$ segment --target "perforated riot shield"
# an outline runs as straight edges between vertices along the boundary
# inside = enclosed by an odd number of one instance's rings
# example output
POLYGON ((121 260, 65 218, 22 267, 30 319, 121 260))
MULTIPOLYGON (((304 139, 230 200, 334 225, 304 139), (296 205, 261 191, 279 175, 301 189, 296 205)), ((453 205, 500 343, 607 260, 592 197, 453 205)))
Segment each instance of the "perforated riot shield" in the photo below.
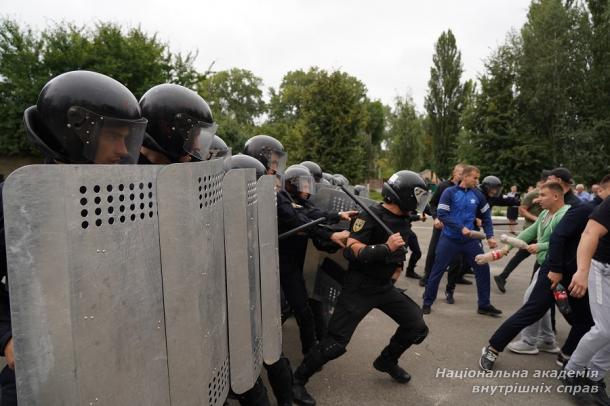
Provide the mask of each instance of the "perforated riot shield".
POLYGON ((13 336, 15 349, 18 398, 21 405, 169 405, 169 392, 156 195, 157 166, 55 165, 36 165, 20 168, 8 177, 4 189, 4 204, 13 336))
POLYGON ((282 349, 281 300, 280 288, 278 246, 277 205, 275 189, 275 176, 265 175, 258 180, 257 185, 258 209, 258 227, 260 258, 261 290, 262 323, 263 341, 263 358, 265 363, 269 365, 275 363, 280 357, 282 349))
POLYGON ((171 400, 173 405, 223 405, 229 390, 229 370, 224 249, 223 205, 222 198, 223 160, 218 159, 213 161, 168 165, 160 172, 158 180, 159 222, 165 315, 167 327, 167 345, 171 400))
POLYGON ((254 169, 230 170, 223 179, 226 263, 230 372, 232 390, 238 394, 243 393, 253 386, 261 371, 263 346, 261 326, 261 305, 258 238, 258 206, 256 181, 254 169))

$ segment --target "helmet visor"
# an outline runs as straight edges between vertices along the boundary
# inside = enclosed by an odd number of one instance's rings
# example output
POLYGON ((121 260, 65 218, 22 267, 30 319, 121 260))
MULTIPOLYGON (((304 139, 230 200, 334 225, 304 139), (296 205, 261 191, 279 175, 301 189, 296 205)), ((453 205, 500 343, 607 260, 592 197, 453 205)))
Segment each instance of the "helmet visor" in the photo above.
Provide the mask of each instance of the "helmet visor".
POLYGON ((315 179, 311 176, 299 176, 286 181, 288 182, 300 193, 305 193, 309 195, 313 195, 315 191, 315 179))
POLYGON ((419 187, 415 187, 414 190, 414 194, 417 202, 417 206, 416 210, 420 213, 423 213, 429 201, 431 196, 429 191, 425 189, 419 187))
POLYGON ((218 125, 202 122, 197 122, 194 126, 187 131, 184 138, 183 149, 185 153, 200 161, 205 160, 209 153, 209 149, 214 137, 218 125))
POLYGON ((72 129, 83 143, 83 156, 91 162, 98 164, 133 164, 137 163, 145 132, 147 122, 145 118, 130 120, 103 116, 78 106, 73 106, 68 111, 67 117, 68 127, 72 129))
POLYGON ((272 174, 279 173, 283 173, 286 167, 287 157, 287 153, 274 150, 267 150, 262 153, 267 162, 267 169, 271 171, 272 174))

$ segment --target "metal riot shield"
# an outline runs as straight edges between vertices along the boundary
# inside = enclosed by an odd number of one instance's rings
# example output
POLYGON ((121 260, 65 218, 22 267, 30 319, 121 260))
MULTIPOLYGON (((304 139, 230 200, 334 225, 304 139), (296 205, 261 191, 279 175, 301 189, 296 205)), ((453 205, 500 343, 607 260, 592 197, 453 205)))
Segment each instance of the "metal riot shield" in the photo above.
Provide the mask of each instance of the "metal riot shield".
POLYGON ((224 174, 223 159, 209 161, 169 165, 160 172, 157 183, 159 207, 159 225, 163 282, 164 304, 167 328, 167 346, 171 401, 173 406, 182 405, 223 405, 229 390, 229 372, 223 218, 222 181, 224 174))
POLYGON ((281 294, 280 289, 278 247, 277 204, 275 189, 275 176, 265 175, 260 178, 257 183, 258 211, 258 226, 260 261, 261 289, 262 325, 263 345, 263 358, 265 363, 270 365, 278 361, 282 352, 281 294))
POLYGON ((15 350, 17 387, 19 403, 25 405, 169 405, 169 392, 156 193, 158 166, 88 165, 35 165, 21 168, 9 176, 4 187, 4 204, 13 337, 15 350))
POLYGON ((262 356, 263 344, 261 326, 261 304, 258 237, 258 215, 257 184, 254 169, 230 170, 224 177, 223 188, 227 290, 227 299, 229 334, 229 350, 231 387, 234 393, 242 394, 253 386, 260 373, 263 361, 262 356))

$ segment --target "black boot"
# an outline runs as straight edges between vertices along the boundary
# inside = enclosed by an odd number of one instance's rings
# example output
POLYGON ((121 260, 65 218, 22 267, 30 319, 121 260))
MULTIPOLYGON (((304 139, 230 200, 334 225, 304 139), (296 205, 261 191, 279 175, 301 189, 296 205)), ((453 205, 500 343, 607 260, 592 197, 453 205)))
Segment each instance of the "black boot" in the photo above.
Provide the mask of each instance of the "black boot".
POLYGON ((294 403, 301 405, 312 406, 316 404, 315 400, 308 392, 305 387, 306 384, 311 376, 319 370, 321 369, 325 362, 322 352, 321 345, 317 344, 312 349, 304 358, 302 362, 293 374, 294 378, 293 388, 292 386, 294 403))
POLYGON ((292 405, 293 401, 292 389, 293 381, 292 370, 288 359, 282 354, 279 360, 275 363, 271 365, 265 365, 270 386, 271 386, 275 397, 277 400, 278 406, 288 406, 292 405))
POLYGON ((316 402, 314 398, 308 392, 304 384, 298 383, 296 380, 292 387, 293 393, 293 402, 299 405, 306 406, 315 406, 316 402))
POLYGON ((410 374, 403 369, 398 364, 398 360, 402 354, 409 346, 394 343, 390 343, 381 353, 374 362, 373 365, 376 370, 387 373, 396 381, 402 383, 408 383, 411 378, 410 374))
POLYGON ((241 406, 271 406, 268 398, 266 389, 263 383, 261 378, 259 377, 252 388, 244 393, 236 396, 241 406))
POLYGON ((415 272, 414 268, 407 268, 405 276, 407 277, 420 280, 422 279, 422 276, 421 276, 415 272))

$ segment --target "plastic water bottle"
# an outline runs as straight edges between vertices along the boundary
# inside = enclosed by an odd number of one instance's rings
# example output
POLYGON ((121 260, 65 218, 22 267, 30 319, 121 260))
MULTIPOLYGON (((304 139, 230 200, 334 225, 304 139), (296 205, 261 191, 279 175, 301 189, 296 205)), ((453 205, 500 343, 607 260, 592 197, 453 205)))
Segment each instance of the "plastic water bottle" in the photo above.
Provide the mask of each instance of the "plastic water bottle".
POLYGON ((554 298, 556 303, 559 310, 564 316, 569 315, 572 313, 571 307, 568 300, 568 294, 566 290, 562 284, 558 283, 556 287, 553 291, 554 298))

